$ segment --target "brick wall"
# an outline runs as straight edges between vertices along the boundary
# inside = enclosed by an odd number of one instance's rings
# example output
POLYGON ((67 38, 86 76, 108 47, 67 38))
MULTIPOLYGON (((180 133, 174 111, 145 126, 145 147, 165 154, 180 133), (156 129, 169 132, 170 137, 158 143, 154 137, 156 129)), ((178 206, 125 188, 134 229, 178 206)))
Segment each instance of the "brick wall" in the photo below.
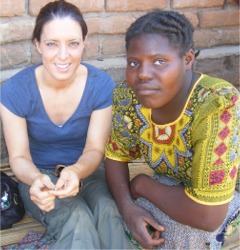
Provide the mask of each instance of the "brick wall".
MULTIPOLYGON (((239 87, 239 0, 143 0, 68 0, 80 8, 84 16, 89 28, 89 33, 88 40, 84 56, 84 60, 110 73, 117 82, 124 78, 125 54, 124 34, 128 26, 138 17, 150 10, 156 8, 176 10, 186 15, 191 21, 195 28, 195 33, 194 37, 196 48, 201 50, 200 56, 196 62, 196 69, 225 79, 239 87)), ((0 24, 1 62, 1 70, 0 81, 1 83, 23 68, 35 63, 40 62, 40 58, 33 45, 31 44, 30 39, 34 24, 35 18, 41 7, 46 4, 50 0, 0 0, 0 11, 1 20, 0 24)), ((3 144, 2 149, 3 158, 5 158, 5 151, 3 144)))

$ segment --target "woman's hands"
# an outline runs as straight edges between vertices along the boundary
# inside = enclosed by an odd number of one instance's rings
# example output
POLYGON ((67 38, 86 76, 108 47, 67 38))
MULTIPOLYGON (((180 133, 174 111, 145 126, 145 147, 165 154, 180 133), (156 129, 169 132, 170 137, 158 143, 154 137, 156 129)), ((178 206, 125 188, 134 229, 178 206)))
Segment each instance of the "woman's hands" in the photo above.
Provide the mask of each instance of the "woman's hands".
MULTIPOLYGON (((140 243, 143 248, 148 248, 146 249, 152 248, 161 244, 165 241, 162 237, 161 239, 161 232, 165 230, 164 229, 146 210, 138 206, 135 205, 128 211, 126 220, 129 228, 134 238, 140 243)), ((133 198, 136 199, 140 197, 141 196, 138 192, 139 185, 143 185, 144 187, 144 179, 145 179, 150 177, 144 174, 140 174, 133 178, 130 182, 130 191, 133 198)))
POLYGON ((77 174, 75 170, 74 171, 74 166, 70 166, 63 169, 57 182, 54 186, 49 176, 44 174, 39 173, 34 177, 34 181, 30 189, 30 197, 33 202, 42 210, 48 212, 54 209, 54 202, 56 197, 60 198, 65 198, 75 196, 79 191, 80 182, 77 174))
POLYGON ((54 190, 49 190, 50 194, 57 196, 59 198, 65 198, 69 197, 76 196, 79 191, 80 185, 80 181, 77 172, 76 166, 72 165, 72 166, 67 167, 62 170, 59 178, 55 186, 54 190))
POLYGON ((163 244, 164 240, 161 236, 161 232, 165 230, 164 229, 146 210, 134 204, 134 205, 129 208, 127 212, 125 211, 126 216, 124 216, 124 218, 130 231, 132 235, 144 249, 152 249, 152 248, 160 245, 163 244))
POLYGON ((33 183, 30 188, 30 197, 33 202, 42 210, 48 212, 54 209, 54 207, 55 195, 51 194, 49 191, 55 188, 55 186, 52 182, 49 176, 39 173, 38 172, 34 178, 34 179, 33 183))

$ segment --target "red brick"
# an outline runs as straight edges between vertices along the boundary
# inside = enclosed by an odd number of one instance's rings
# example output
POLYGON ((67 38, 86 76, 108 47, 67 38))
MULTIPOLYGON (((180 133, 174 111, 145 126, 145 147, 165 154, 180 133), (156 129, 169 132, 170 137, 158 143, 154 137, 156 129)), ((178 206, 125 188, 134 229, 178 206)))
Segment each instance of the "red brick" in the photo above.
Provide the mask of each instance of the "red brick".
POLYGON ((237 27, 238 28, 226 29, 222 30, 221 35, 221 44, 226 44, 224 45, 230 44, 228 45, 233 44, 239 45, 239 28, 237 27))
POLYGON ((93 17, 95 18, 85 18, 86 24, 87 22, 88 30, 88 35, 98 33, 100 33, 99 28, 100 30, 100 26, 103 21, 102 18, 98 17, 93 17))
POLYGON ((104 0, 74 0, 70 0, 68 1, 74 4, 79 8, 81 12, 99 12, 104 10, 104 4, 105 4, 104 0))
POLYGON ((215 45, 219 43, 220 37, 218 32, 217 31, 207 30, 195 30, 194 34, 194 38, 195 48, 204 48, 213 47, 215 45))
POLYGON ((17 41, 26 40, 31 38, 34 22, 27 20, 19 20, 21 21, 8 22, 0 24, 0 35, 1 33, 0 39, 0 43, 3 43, 17 41))
POLYGON ((169 0, 153 0, 149 1, 145 0, 117 0, 119 1, 113 0, 106 0, 106 10, 109 11, 113 12, 128 11, 148 11, 157 8, 163 9, 167 7, 168 1, 169 0))
POLYGON ((25 10, 25 0, 1 0, 0 3, 0 16, 4 17, 21 16, 24 14, 25 10))
POLYGON ((29 11, 30 15, 34 16, 38 16, 37 15, 42 7, 48 3, 48 2, 52 2, 55 0, 40 0, 42 1, 36 0, 29 0, 29 11))
POLYGON ((34 64, 41 63, 42 60, 41 57, 40 53, 39 53, 36 48, 32 43, 30 47, 31 59, 31 63, 34 64))
POLYGON ((26 47, 23 43, 19 43, 21 44, 8 44, 1 46, 1 69, 4 70, 10 68, 16 68, 18 65, 23 64, 28 62, 28 58, 27 53, 28 53, 26 47))
POLYGON ((199 13, 200 25, 201 28, 211 28, 220 27, 231 26, 235 26, 239 25, 239 10, 219 10, 217 11, 208 11, 199 13))
POLYGON ((238 45, 239 43, 239 29, 237 28, 228 28, 230 29, 218 30, 206 30, 208 29, 196 30, 194 33, 195 48, 205 48, 217 46, 222 45, 238 45))
POLYGON ((86 43, 84 52, 83 56, 83 60, 87 60, 96 58, 100 56, 100 50, 99 52, 100 46, 100 41, 99 37, 95 36, 91 36, 93 37, 88 37, 86 43))
POLYGON ((202 1, 196 0, 173 0, 173 7, 174 9, 191 8, 207 8, 218 7, 222 7, 224 4, 224 0, 200 0, 202 1))
POLYGON ((116 16, 112 16, 104 18, 92 18, 86 19, 87 24, 89 29, 89 34, 121 34, 126 32, 126 30, 135 19, 135 18, 129 15, 120 15, 116 16))
POLYGON ((192 11, 193 12, 187 11, 189 12, 185 11, 187 12, 182 12, 182 14, 184 14, 192 24, 194 28, 198 26, 199 22, 199 20, 196 12, 192 11))
POLYGON ((239 7, 239 0, 226 0, 225 5, 227 8, 231 7, 235 7, 233 8, 238 7, 239 7))
MULTIPOLYGON (((82 12, 98 12, 103 11, 104 7, 104 0, 87 0, 89 1, 83 0, 69 0, 68 2, 72 3, 77 6, 80 10, 82 12)), ((41 8, 49 2, 55 1, 53 0, 40 0, 42 1, 36 0, 30 0, 29 5, 29 13, 34 16, 37 16, 41 8)))
POLYGON ((124 35, 119 35, 121 36, 109 36, 104 39, 102 43, 102 54, 107 56, 109 55, 114 56, 119 55, 117 56, 126 54, 125 53, 125 44, 124 35))

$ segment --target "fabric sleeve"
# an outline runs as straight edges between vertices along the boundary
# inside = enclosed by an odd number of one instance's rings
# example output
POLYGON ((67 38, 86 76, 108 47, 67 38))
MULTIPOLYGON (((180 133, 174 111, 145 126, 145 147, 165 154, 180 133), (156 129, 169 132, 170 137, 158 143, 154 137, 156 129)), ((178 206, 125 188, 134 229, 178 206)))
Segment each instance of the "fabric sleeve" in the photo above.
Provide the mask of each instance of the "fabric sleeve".
POLYGON ((191 187, 186 187, 185 192, 189 197, 198 203, 209 205, 215 205, 224 204, 230 201, 233 197, 237 176, 238 169, 240 164, 240 125, 239 121, 240 117, 240 107, 238 94, 229 92, 225 96, 221 96, 202 106, 205 107, 199 111, 199 114, 192 128, 194 153, 192 171, 192 183, 191 187))
POLYGON ((101 75, 100 74, 96 80, 97 84, 98 83, 96 88, 94 97, 95 97, 93 102, 94 104, 94 110, 99 110, 107 107, 112 105, 112 97, 113 91, 115 84, 111 77, 105 73, 103 72, 101 75))
POLYGON ((138 133, 136 125, 136 121, 134 118, 134 112, 130 111, 134 109, 133 103, 135 99, 133 97, 126 87, 124 83, 123 83, 116 87, 113 93, 113 116, 111 133, 105 148, 106 157, 117 161, 126 162, 134 160, 140 157, 139 143, 137 133, 138 133))
POLYGON ((26 118, 29 112, 30 102, 31 102, 29 96, 29 90, 24 87, 24 83, 22 86, 21 81, 22 80, 18 77, 13 77, 4 83, 1 89, 1 101, 2 105, 3 105, 14 114, 20 117, 25 118, 26 118))

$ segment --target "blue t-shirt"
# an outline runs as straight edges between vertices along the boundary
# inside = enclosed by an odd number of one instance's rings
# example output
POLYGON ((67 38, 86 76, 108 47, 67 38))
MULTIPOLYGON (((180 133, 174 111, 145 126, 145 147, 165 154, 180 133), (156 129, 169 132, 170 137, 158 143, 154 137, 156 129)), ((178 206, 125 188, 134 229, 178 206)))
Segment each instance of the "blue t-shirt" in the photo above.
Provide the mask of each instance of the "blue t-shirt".
POLYGON ((49 169, 54 169, 57 164, 71 165, 75 163, 81 155, 84 148, 91 114, 95 110, 106 108, 112 104, 112 92, 114 87, 114 83, 111 77, 104 72, 88 64, 82 64, 88 69, 88 75, 84 91, 80 102, 74 114, 60 127, 53 123, 49 118, 45 110, 37 84, 35 74, 35 70, 38 65, 32 66, 23 70, 12 77, 1 87, 1 101, 4 106, 13 113, 18 116, 26 119, 30 148, 30 152, 34 163, 38 168, 49 169))

